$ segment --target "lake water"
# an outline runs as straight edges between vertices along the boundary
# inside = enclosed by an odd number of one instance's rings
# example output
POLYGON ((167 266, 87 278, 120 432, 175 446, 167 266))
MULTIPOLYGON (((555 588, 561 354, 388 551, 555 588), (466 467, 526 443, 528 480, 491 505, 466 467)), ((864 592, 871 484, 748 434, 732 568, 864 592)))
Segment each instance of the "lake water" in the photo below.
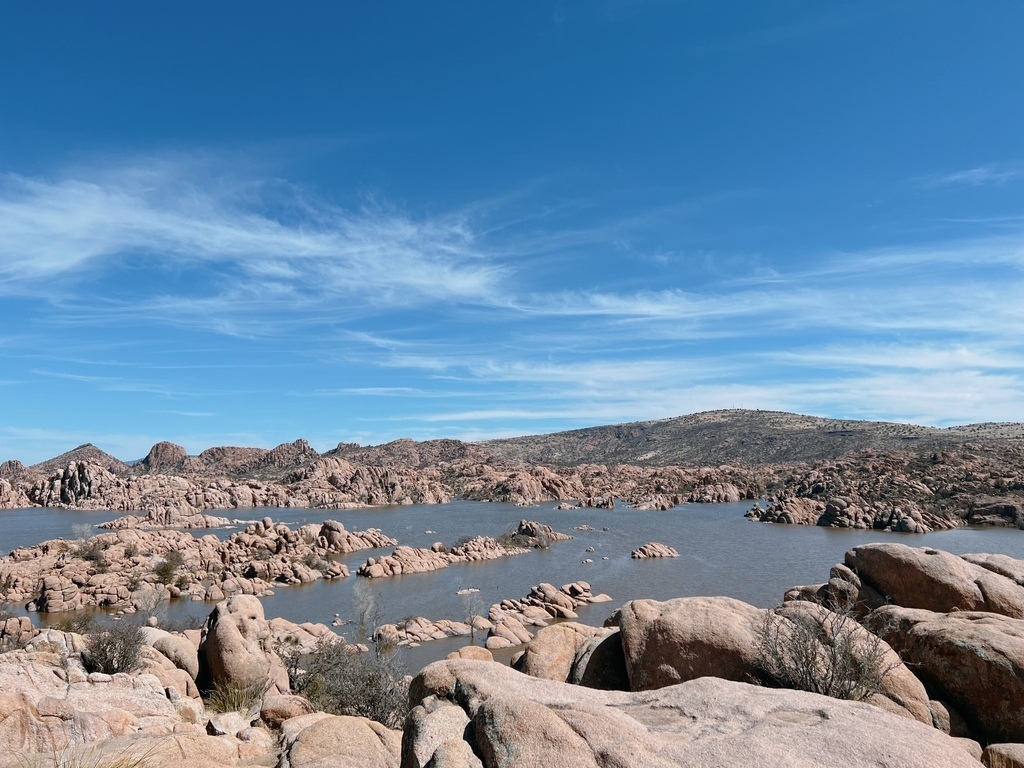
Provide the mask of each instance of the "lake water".
MULTIPOLYGON (((992 528, 960 529, 923 535, 764 524, 742 517, 752 503, 682 506, 666 511, 637 511, 620 505, 614 510, 556 510, 554 502, 530 508, 457 500, 447 504, 336 511, 293 509, 230 510, 211 514, 254 521, 268 515, 291 526, 335 518, 352 531, 375 527, 407 546, 426 547, 437 541, 450 545, 464 535, 497 535, 510 530, 523 518, 538 520, 575 537, 572 541, 553 544, 549 549, 492 561, 454 565, 440 571, 375 580, 356 577, 279 589, 263 601, 267 617, 280 616, 296 622, 311 621, 330 624, 335 614, 352 621, 358 615, 357 605, 372 604, 380 622, 394 622, 410 615, 463 620, 469 609, 485 614, 489 605, 502 599, 524 597, 540 581, 560 585, 579 580, 590 582, 594 593, 609 593, 613 602, 582 607, 579 620, 599 626, 614 608, 633 598, 666 599, 685 596, 726 595, 766 608, 778 604, 788 587, 826 581, 829 570, 851 547, 868 542, 887 541, 947 550, 954 553, 993 552, 1024 559, 1024 530, 992 528), (652 540, 677 548, 680 558, 631 560, 630 551, 652 540), (466 587, 481 590, 470 597, 455 594, 466 587), (575 531, 581 525, 591 525, 595 531, 575 531)), ((33 509, 0 512, 0 547, 3 551, 57 537, 71 537, 73 524, 96 524, 118 516, 112 513, 33 509)), ((428 643, 407 652, 407 662, 413 670, 467 643, 465 637, 428 643)), ((212 604, 176 601, 165 609, 168 618, 208 614, 212 604)), ((341 558, 353 572, 367 557, 389 553, 391 549, 359 551, 341 558)), ((245 526, 241 524, 212 532, 224 537, 245 526)), ((356 621, 338 630, 353 637, 356 621)))

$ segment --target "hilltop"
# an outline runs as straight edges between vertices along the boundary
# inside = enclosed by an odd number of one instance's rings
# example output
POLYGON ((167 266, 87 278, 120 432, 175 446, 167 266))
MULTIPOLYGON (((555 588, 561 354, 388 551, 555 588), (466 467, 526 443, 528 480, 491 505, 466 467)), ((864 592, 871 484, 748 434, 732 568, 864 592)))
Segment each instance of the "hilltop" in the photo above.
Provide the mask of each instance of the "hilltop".
POLYGON ((731 409, 702 412, 673 418, 583 428, 561 432, 475 442, 444 439, 421 441, 402 439, 375 446, 342 443, 321 455, 302 439, 273 448, 210 447, 197 456, 188 456, 184 448, 167 442, 157 443, 146 457, 130 466, 89 443, 27 468, 27 473, 47 477, 73 463, 90 460, 117 475, 167 474, 210 477, 219 475, 242 479, 280 479, 323 458, 336 458, 367 465, 418 468, 463 462, 475 462, 496 465, 521 464, 569 467, 585 464, 626 464, 646 467, 669 466, 741 466, 750 468, 831 460, 868 452, 926 452, 994 449, 1024 443, 1024 423, 985 423, 942 428, 879 421, 841 420, 774 411, 731 409))
POLYGON ((477 445, 501 459, 535 464, 570 465, 585 463, 623 463, 647 466, 715 466, 725 464, 756 466, 835 459, 866 451, 953 450, 969 443, 982 443, 1024 439, 1024 423, 991 423, 941 428, 877 421, 839 420, 773 411, 733 409, 710 411, 666 419, 580 429, 550 434, 486 441, 477 445))

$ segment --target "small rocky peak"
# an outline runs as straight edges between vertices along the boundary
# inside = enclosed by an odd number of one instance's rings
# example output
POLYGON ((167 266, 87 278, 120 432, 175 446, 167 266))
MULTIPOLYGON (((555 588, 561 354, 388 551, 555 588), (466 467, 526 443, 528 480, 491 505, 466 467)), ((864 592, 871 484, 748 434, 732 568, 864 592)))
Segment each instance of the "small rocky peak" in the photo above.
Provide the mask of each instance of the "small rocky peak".
POLYGON ((187 458, 187 452, 185 448, 173 443, 164 441, 154 445, 148 454, 140 463, 147 471, 152 472, 180 466, 187 458))
POLYGON ((25 466, 19 460, 9 460, 0 464, 0 478, 12 478, 22 474, 25 470, 25 466))

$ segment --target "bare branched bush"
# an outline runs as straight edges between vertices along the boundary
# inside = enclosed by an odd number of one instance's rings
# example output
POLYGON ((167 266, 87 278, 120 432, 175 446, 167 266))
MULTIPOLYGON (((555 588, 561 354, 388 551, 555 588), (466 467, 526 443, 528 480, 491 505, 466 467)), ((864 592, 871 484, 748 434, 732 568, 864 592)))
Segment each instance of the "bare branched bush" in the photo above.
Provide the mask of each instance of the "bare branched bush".
POLYGON ((320 642, 311 652, 303 653, 294 647, 283 647, 278 649, 288 668, 290 685, 293 692, 305 696, 317 710, 335 714, 367 717, 392 728, 401 728, 408 713, 408 683, 396 654, 392 652, 360 653, 352 647, 340 642, 320 642))
POLYGON ((899 663, 892 660, 889 647, 881 638, 865 629, 847 611, 833 612, 812 603, 785 616, 768 612, 759 633, 758 678, 765 684, 817 693, 839 699, 863 700, 882 691, 885 678, 899 663))
POLYGON ((89 672, 99 672, 109 674, 133 671, 141 666, 142 627, 138 624, 126 622, 118 622, 88 635, 88 649, 82 653, 83 664, 89 672))

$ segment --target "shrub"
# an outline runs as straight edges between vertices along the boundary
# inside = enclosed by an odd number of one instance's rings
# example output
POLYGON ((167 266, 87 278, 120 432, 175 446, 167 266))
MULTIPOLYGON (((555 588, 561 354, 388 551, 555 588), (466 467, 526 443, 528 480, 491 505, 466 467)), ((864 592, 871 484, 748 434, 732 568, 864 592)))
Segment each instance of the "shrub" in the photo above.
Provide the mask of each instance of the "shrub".
POLYGON ((105 551, 108 547, 96 538, 78 543, 72 550, 72 554, 85 560, 99 565, 101 564, 105 565, 105 551))
POLYGON ((161 618, 159 622, 159 628, 169 632, 181 633, 187 630, 191 630, 202 629, 206 621, 206 617, 201 615, 185 615, 185 616, 169 619, 165 619, 161 618))
POLYGON ((142 634, 141 626, 135 623, 117 622, 101 631, 90 634, 88 648, 82 655, 83 664, 89 672, 99 672, 110 674, 133 671, 141 666, 142 660, 141 656, 142 634))
POLYGON ((216 712, 236 712, 247 713, 260 704, 264 695, 268 690, 270 683, 268 679, 254 676, 252 679, 226 682, 216 685, 205 697, 204 702, 207 708, 216 712))
MULTIPOLYGON (((534 546, 534 542, 530 537, 520 534, 508 532, 499 536, 496 540, 499 545, 506 549, 528 549, 534 546)), ((536 545, 541 548, 547 548, 550 543, 540 544, 536 545)))
POLYGON ((53 622, 50 626, 59 631, 66 632, 71 632, 86 635, 95 631, 97 624, 95 616, 90 613, 75 613, 53 622))
POLYGON ((322 641, 310 652, 303 654, 293 647, 283 647, 278 649, 288 668, 291 691, 307 697, 315 709, 333 714, 368 717, 391 728, 401 728, 408 713, 408 680, 404 677, 395 653, 364 654, 341 642, 322 641))
POLYGON ((62 750, 53 749, 50 754, 30 755, 19 755, 19 764, 25 768, 145 768, 152 764, 151 755, 154 747, 141 751, 129 747, 117 754, 110 755, 96 745, 89 747, 72 745, 62 750))
POLYGON ((771 612, 767 613, 759 635, 758 671, 761 682, 780 687, 808 691, 846 700, 863 700, 881 691, 885 677, 898 665, 890 660, 889 648, 880 637, 862 628, 849 611, 841 610, 837 613, 809 603, 808 609, 792 613, 785 618, 771 612))
POLYGON ((330 563, 320 558, 316 553, 311 551, 305 554, 301 562, 307 567, 319 571, 324 574, 326 574, 330 568, 330 563))
POLYGON ((174 583, 177 573, 178 568, 184 564, 184 558, 180 551, 174 550, 166 552, 165 559, 158 564, 154 569, 154 573, 160 583, 167 585, 174 583))

